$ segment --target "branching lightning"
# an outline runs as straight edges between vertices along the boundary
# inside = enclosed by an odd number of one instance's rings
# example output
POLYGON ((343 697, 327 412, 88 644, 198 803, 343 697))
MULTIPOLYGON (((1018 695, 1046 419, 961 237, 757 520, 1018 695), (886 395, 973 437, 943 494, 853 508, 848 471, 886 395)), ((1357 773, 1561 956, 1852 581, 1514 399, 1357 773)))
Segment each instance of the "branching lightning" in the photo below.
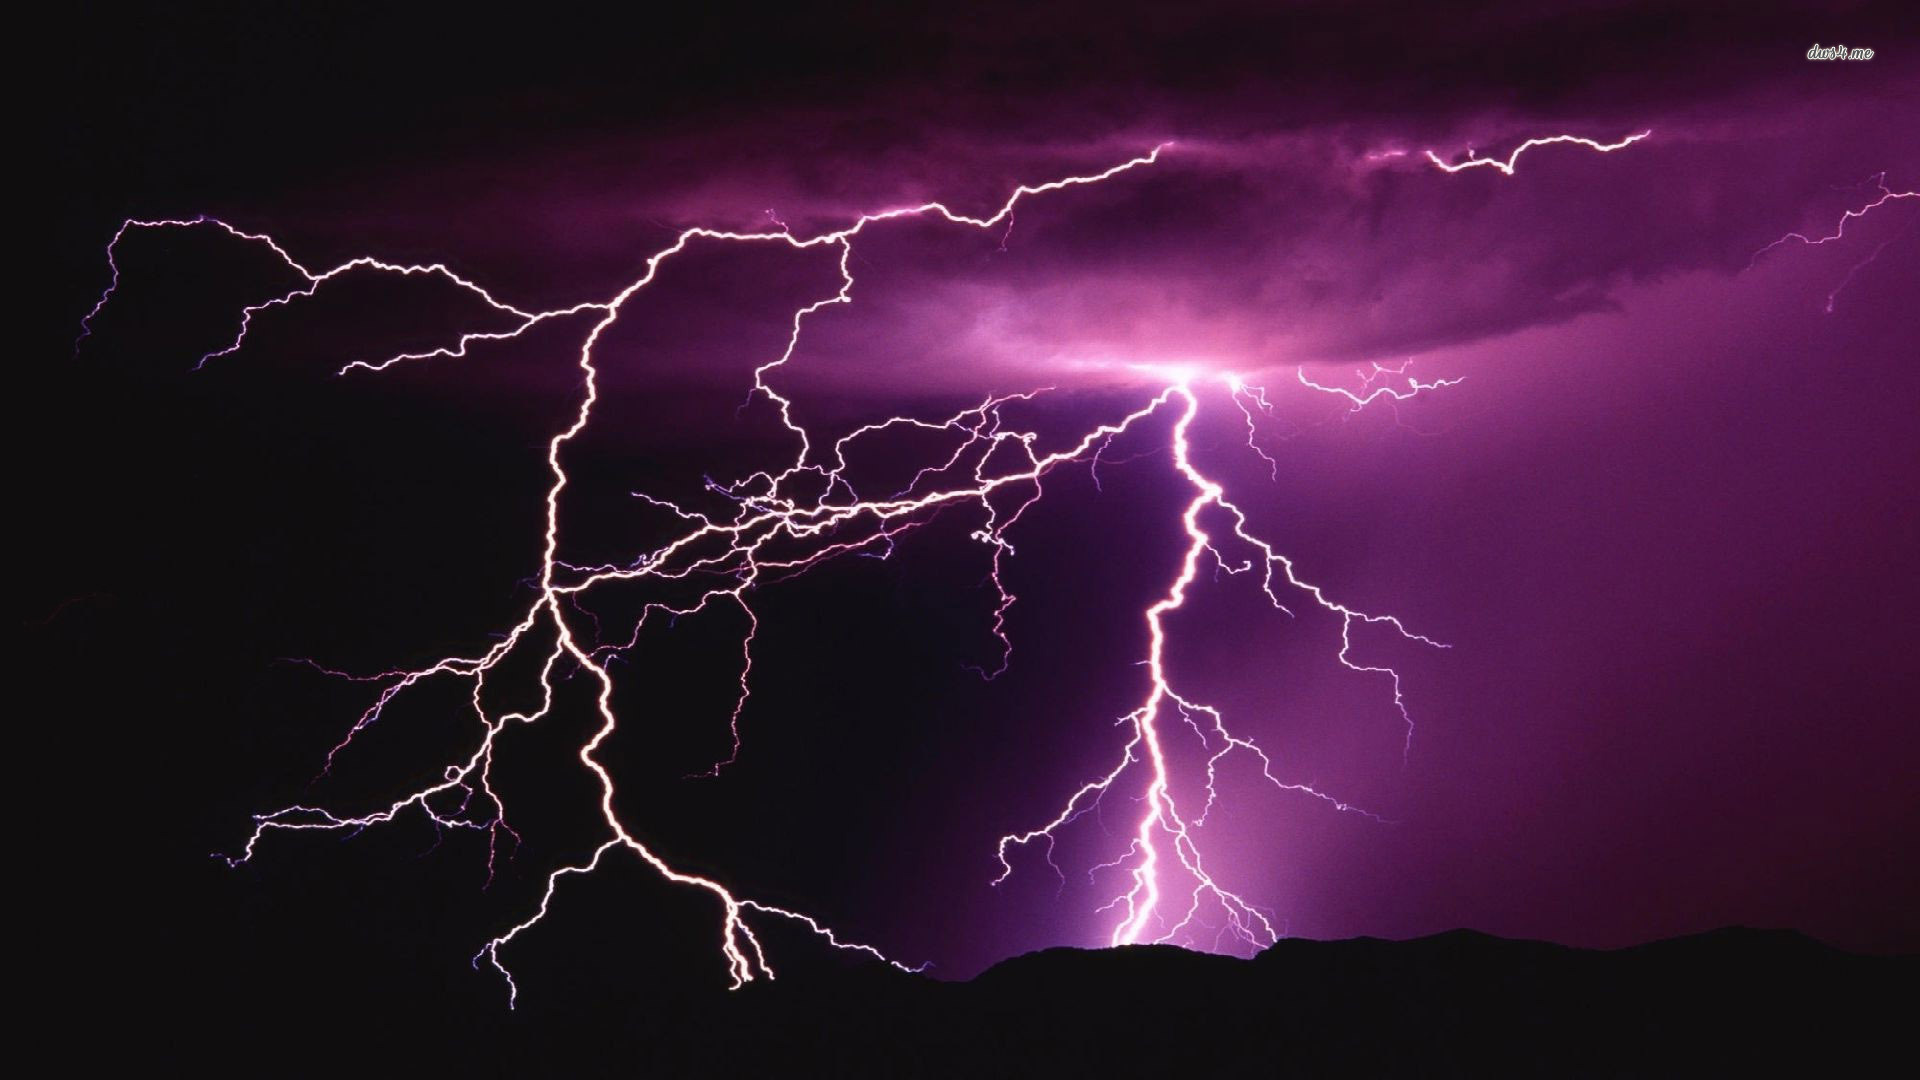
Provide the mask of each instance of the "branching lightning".
MULTIPOLYGON (((1797 231, 1787 233, 1754 253, 1748 264, 1749 271, 1758 263, 1761 257, 1778 248, 1796 242, 1806 246, 1822 246, 1844 240, 1848 223, 1865 217, 1872 211, 1893 202, 1920 197, 1920 190, 1895 191, 1887 187, 1885 172, 1870 178, 1879 196, 1856 209, 1844 211, 1830 234, 1812 237, 1797 231)), ((1855 263, 1828 294, 1824 310, 1828 314, 1833 314, 1838 296, 1866 266, 1872 264, 1892 241, 1913 227, 1911 219, 1895 236, 1881 242, 1863 259, 1855 263)))
MULTIPOLYGON (((971 217, 934 202, 868 214, 840 229, 801 238, 782 223, 763 233, 691 227, 646 260, 643 274, 610 298, 537 312, 515 307, 440 264, 404 265, 361 256, 319 273, 297 262, 275 239, 210 218, 126 221, 107 246, 112 281, 82 323, 82 344, 121 282, 115 251, 136 230, 208 227, 271 250, 301 282, 282 295, 244 307, 232 341, 200 357, 196 369, 242 351, 255 318, 295 304, 348 272, 438 276, 478 298, 509 322, 504 329, 474 330, 437 349, 345 363, 338 375, 374 375, 411 360, 466 357, 474 347, 518 337, 540 323, 590 317, 577 360, 585 391, 571 422, 548 440, 543 550, 533 599, 515 624, 489 648, 414 668, 353 677, 380 688, 322 764, 330 771, 396 698, 429 681, 465 680, 477 726, 475 741, 445 765, 437 781, 363 813, 298 803, 258 815, 232 866, 248 862, 270 832, 353 832, 417 812, 439 826, 484 832, 490 863, 502 843, 519 840, 491 776, 501 734, 515 724, 538 724, 555 709, 557 679, 585 672, 593 687, 598 723, 576 757, 595 780, 605 837, 583 861, 552 870, 535 909, 484 944, 474 956, 504 977, 510 1005, 519 993, 503 954, 544 919, 565 879, 590 874, 612 856, 629 853, 670 882, 709 894, 719 909, 718 950, 734 987, 774 974, 754 925, 762 917, 798 923, 830 944, 903 966, 869 945, 849 941, 811 916, 742 896, 722 881, 674 867, 615 812, 616 780, 597 754, 617 729, 611 661, 637 646, 646 621, 730 608, 744 614, 737 696, 729 717, 732 750, 708 771, 718 773, 742 753, 741 719, 750 701, 759 590, 846 554, 888 555, 896 539, 945 510, 974 508, 996 598, 990 628, 1000 659, 979 674, 991 680, 1012 662, 1006 615, 1017 600, 1002 577, 1003 561, 1016 553, 1008 534, 1043 496, 1045 477, 1066 465, 1098 466, 1101 451, 1151 417, 1173 413, 1170 450, 1176 470, 1193 493, 1180 518, 1187 545, 1167 589, 1143 611, 1148 685, 1139 706, 1118 722, 1128 733, 1113 769, 1075 791, 1056 816, 1036 829, 999 840, 997 884, 1013 872, 1013 850, 1040 841, 1050 856, 1056 836, 1127 778, 1136 778, 1144 808, 1125 850, 1105 867, 1125 870, 1124 884, 1102 911, 1113 912, 1110 942, 1193 941, 1195 927, 1214 911, 1224 913, 1222 932, 1255 947, 1277 939, 1274 920, 1217 877, 1203 856, 1198 834, 1218 799, 1217 772, 1236 751, 1258 763, 1261 776, 1278 790, 1312 797, 1338 811, 1375 816, 1311 785, 1283 780, 1266 750, 1229 729, 1220 711, 1177 689, 1168 667, 1169 616, 1183 608, 1204 566, 1255 582, 1273 608, 1288 615, 1289 592, 1340 620, 1338 663, 1388 689, 1411 746, 1413 727, 1397 670, 1355 657, 1354 627, 1373 625, 1421 646, 1447 647, 1390 617, 1345 606, 1299 575, 1292 560, 1252 532, 1247 515, 1195 461, 1188 436, 1216 382, 1246 417, 1249 447, 1277 469, 1255 440, 1254 410, 1271 411, 1266 391, 1233 376, 1180 376, 1130 412, 1098 424, 1061 449, 1042 453, 1039 433, 1022 428, 1003 410, 1045 391, 991 397, 942 420, 895 416, 826 442, 793 420, 792 402, 769 381, 793 358, 811 315, 853 301, 852 245, 869 226, 901 218, 931 217, 982 230, 1010 224, 1020 200, 1110 180, 1157 163, 1169 143, 1102 171, 1017 188, 991 216, 971 217), (755 369, 750 393, 772 404, 797 447, 790 464, 708 487, 731 502, 732 515, 709 515, 637 491, 633 496, 672 518, 680 530, 668 541, 617 565, 578 566, 561 559, 560 508, 569 484, 564 451, 591 423, 599 396, 595 346, 668 260, 698 243, 776 244, 837 254, 838 290, 793 311, 784 351, 755 369), (846 462, 852 445, 898 427, 938 433, 953 443, 896 491, 862 492, 846 462), (665 583, 699 586, 693 601, 648 601, 627 640, 605 640, 581 601, 612 587, 665 583), (541 649, 538 707, 513 712, 488 708, 483 691, 510 655, 541 649), (1166 751, 1179 721, 1206 751, 1203 776, 1183 777, 1166 751)), ((1303 389, 1343 397, 1355 409, 1451 385, 1452 380, 1373 386, 1373 378, 1405 370, 1376 368, 1357 395, 1296 374, 1303 389)), ((1611 151, 1645 136, 1606 146, 1564 136, 1525 144, 1571 141, 1611 151)), ((1506 162, 1474 160, 1446 171, 1487 163, 1510 173, 1518 151, 1506 162)))
MULTIPOLYGON (((1217 801, 1217 765, 1232 752, 1243 751, 1259 760, 1262 776, 1278 789, 1309 795, 1343 811, 1378 817, 1305 784, 1287 783, 1274 776, 1272 759, 1254 742, 1229 731, 1219 710, 1177 693, 1166 670, 1166 615, 1183 607, 1203 564, 1209 560, 1231 575, 1259 569, 1260 587, 1275 609, 1287 611, 1275 587, 1281 583, 1307 594, 1317 605, 1341 617, 1340 663, 1352 671, 1386 676, 1411 741, 1412 721, 1401 696, 1399 674, 1390 668, 1359 663, 1350 656, 1353 623, 1384 624, 1408 640, 1439 648, 1444 644, 1407 630, 1395 617, 1368 614, 1330 600, 1321 589, 1298 578, 1292 561, 1249 531, 1245 512, 1226 498, 1225 489, 1194 466, 1188 437, 1200 400, 1189 382, 1165 389, 1154 405, 1177 399, 1182 407, 1173 429, 1172 448, 1176 468, 1196 492, 1180 518, 1189 542, 1169 591, 1146 609, 1150 687, 1144 702, 1124 719, 1133 731, 1115 768, 1078 789, 1055 818, 1035 830, 1004 836, 1000 841, 1001 881, 1013 872, 1007 853, 1013 847, 1044 839, 1050 852, 1057 831, 1085 813, 1137 762, 1147 764, 1146 808, 1125 857, 1133 859, 1129 887, 1109 905, 1123 914, 1109 936, 1112 945, 1173 941, 1186 933, 1210 902, 1224 914, 1226 932, 1255 948, 1273 943, 1279 936, 1266 914, 1218 882, 1207 869, 1194 833, 1217 801), (1163 722, 1170 714, 1186 722, 1211 752, 1205 764, 1204 802, 1198 814, 1184 817, 1174 796, 1172 770, 1163 742, 1163 722), (1253 551, 1251 555, 1231 563, 1201 519, 1210 507, 1231 519, 1227 534, 1253 551), (1163 873, 1188 887, 1187 906, 1176 920, 1162 915, 1163 873)), ((1236 399, 1255 391, 1231 375, 1226 382, 1236 399)))

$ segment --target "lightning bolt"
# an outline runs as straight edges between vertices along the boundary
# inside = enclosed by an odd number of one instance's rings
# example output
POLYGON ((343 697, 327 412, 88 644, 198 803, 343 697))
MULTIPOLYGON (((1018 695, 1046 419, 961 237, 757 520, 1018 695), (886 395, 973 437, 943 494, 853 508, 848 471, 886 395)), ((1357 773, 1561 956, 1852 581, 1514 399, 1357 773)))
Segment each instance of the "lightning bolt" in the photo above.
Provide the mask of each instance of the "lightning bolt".
MULTIPOLYGON (((1210 904, 1225 916, 1221 931, 1257 949, 1279 939, 1268 915, 1222 884, 1208 870, 1195 834, 1218 799, 1218 768, 1226 757, 1240 751, 1258 761, 1262 778, 1277 789, 1313 797, 1339 811, 1382 818, 1307 784, 1286 782, 1274 775, 1272 758, 1252 740, 1228 730, 1220 710, 1177 692, 1166 670, 1166 615, 1182 608, 1203 566, 1209 562, 1232 576, 1257 570, 1260 590, 1275 609, 1290 615, 1278 588, 1296 589, 1342 621, 1338 662, 1352 671, 1386 678, 1410 748, 1414 722, 1406 707, 1397 670, 1354 660, 1352 630, 1356 623, 1386 626, 1402 638, 1438 649, 1450 646, 1407 629, 1395 616, 1371 614, 1336 602, 1297 574, 1293 561, 1250 532, 1246 513, 1194 463, 1188 434, 1200 408, 1200 398, 1189 381, 1166 388, 1154 402, 1155 408, 1177 400, 1181 408, 1171 435, 1175 468, 1195 491, 1180 517, 1188 542, 1178 571, 1166 592, 1142 612, 1150 640, 1146 663, 1151 680, 1145 700, 1121 721, 1132 731, 1118 762, 1108 773, 1079 787, 1053 819, 1030 831, 1005 835, 999 841, 1000 883, 1012 875, 1011 849, 1044 841, 1049 861, 1060 830, 1086 814, 1136 765, 1145 764, 1144 813, 1125 854, 1108 868, 1131 859, 1130 886, 1105 907, 1122 912, 1109 938, 1112 945, 1176 941, 1192 926, 1210 904), (1175 780, 1161 729, 1171 715, 1192 729, 1207 751, 1200 811, 1188 818, 1174 795, 1175 780), (1163 872, 1187 889, 1187 905, 1176 920, 1162 916, 1163 872), (1249 550, 1234 562, 1222 550, 1221 532, 1249 550), (1204 524, 1202 515, 1211 509, 1227 519, 1224 531, 1204 524)), ((1237 403, 1258 390, 1231 374, 1222 380, 1237 403)))
MULTIPOLYGON (((1872 211, 1893 202, 1920 197, 1920 191, 1894 191, 1885 185, 1886 174, 1882 172, 1872 177, 1871 181, 1878 193, 1878 197, 1858 208, 1844 211, 1831 233, 1812 238, 1801 232, 1789 232, 1755 252, 1748 263, 1748 271, 1757 265, 1761 257, 1778 248, 1796 242, 1806 246, 1822 246, 1844 240, 1848 223, 1865 217, 1872 211)), ((1865 258, 1854 264, 1828 295, 1824 309, 1827 314, 1833 314, 1838 296, 1866 266, 1872 264, 1889 245, 1912 228, 1913 223, 1911 219, 1895 235, 1881 242, 1865 258)))
POLYGON ((1505 160, 1480 157, 1469 147, 1467 160, 1450 164, 1430 148, 1424 153, 1432 164, 1449 174, 1458 173, 1471 168, 1490 167, 1508 176, 1514 175, 1518 160, 1527 150, 1543 146, 1561 144, 1579 145, 1598 152, 1612 152, 1620 150, 1650 136, 1653 132, 1649 129, 1627 136, 1615 143, 1602 143, 1586 137, 1564 134, 1528 139, 1513 150, 1505 160))
MULTIPOLYGON (((597 754, 618 728, 611 662, 637 646, 647 619, 692 617, 714 609, 738 610, 746 617, 729 753, 705 774, 717 774, 742 753, 741 718, 749 703, 758 618, 752 605, 755 592, 845 555, 889 556, 897 538, 943 512, 971 506, 981 517, 971 537, 988 549, 989 579, 997 595, 990 628, 1001 653, 990 680, 1011 662, 1005 615, 1016 600, 1000 573, 1016 549, 1006 535, 1043 496, 1045 477, 1073 463, 1095 470, 1106 447, 1149 417, 1175 410, 1170 443, 1174 465, 1193 493, 1180 518, 1188 546, 1165 593, 1144 610, 1149 686, 1141 704, 1120 722, 1130 731, 1114 769, 1074 792, 1059 815, 1040 828, 1000 839, 996 884, 1012 873, 1011 849, 1045 839, 1051 860, 1053 838, 1131 772, 1141 774, 1144 811, 1127 850, 1108 866, 1126 866, 1129 886, 1103 909, 1119 912, 1112 943, 1188 938, 1209 903, 1225 912, 1225 932, 1256 946, 1278 937, 1272 920, 1206 868, 1197 835, 1218 798, 1217 771, 1235 753, 1253 759, 1270 785, 1354 814, 1373 815, 1313 786, 1281 779, 1268 752, 1228 728, 1220 711, 1178 691, 1167 670, 1168 615, 1183 608, 1203 565, 1255 581, 1275 609, 1290 616, 1282 591, 1300 595, 1340 620, 1339 664, 1387 685, 1411 746, 1413 727, 1396 670, 1353 657, 1355 625, 1381 626, 1414 643, 1446 648, 1389 617, 1347 607, 1299 576, 1292 560, 1252 533, 1247 516, 1195 463, 1188 438, 1204 397, 1191 376, 1167 384, 1135 410, 1094 426, 1062 449, 1042 453, 1040 433, 1021 427, 1007 411, 1046 391, 996 396, 940 420, 895 416, 824 443, 793 419, 791 402, 769 382, 793 358, 810 317, 853 300, 853 242, 870 226, 904 217, 934 217, 976 229, 1010 228, 1016 205, 1024 199, 1109 180, 1156 164, 1170 143, 1101 171, 1017 188, 992 215, 974 218, 934 201, 862 215, 844 228, 801 237, 769 212, 776 229, 747 233, 694 226, 646 259, 643 274, 608 299, 531 312, 506 302, 440 264, 400 264, 362 255, 320 272, 303 265, 275 240, 211 217, 126 221, 107 245, 111 282, 83 321, 78 349, 121 284, 116 250, 136 230, 209 227, 270 250, 299 281, 283 294, 243 307, 232 340, 198 358, 195 369, 241 352, 256 318, 292 306, 350 272, 439 277, 478 298, 507 321, 505 328, 467 331, 445 346, 343 364, 337 375, 375 375, 407 362, 466 357, 474 347, 518 337, 540 323, 591 318, 576 360, 585 391, 570 423, 548 440, 543 548, 534 596, 517 622, 488 648, 410 669, 347 676, 380 688, 321 766, 330 771, 394 700, 426 682, 465 680, 477 729, 473 743, 444 766, 437 781, 363 813, 298 803, 260 814, 230 865, 247 863, 270 833, 354 832, 418 813, 438 826, 486 833, 489 880, 500 844, 518 840, 491 776, 501 734, 515 725, 540 723, 554 711, 558 679, 587 674, 599 723, 575 755, 597 786, 605 837, 585 859, 550 871, 535 909, 484 944, 474 956, 505 979, 510 1008, 520 993, 502 954, 545 919, 562 884, 618 856, 636 857, 666 881, 708 894, 719 909, 717 948, 733 987, 775 975, 754 925, 763 917, 797 923, 833 946, 912 970, 870 945, 848 940, 812 916, 740 895, 723 882, 672 865, 615 813, 616 780, 597 754), (560 508, 570 482, 563 453, 591 422, 599 395, 595 346, 670 259, 699 243, 772 244, 836 254, 840 287, 793 312, 784 351, 754 369, 750 392, 772 404, 797 447, 789 465, 707 487, 732 505, 731 515, 711 515, 639 492, 633 497, 671 517, 680 529, 670 540, 617 565, 579 566, 561 559, 560 508), (884 493, 861 492, 846 463, 854 444, 901 427, 951 438, 951 449, 929 461, 902 488, 884 493), (626 640, 606 640, 585 602, 596 590, 631 583, 697 583, 697 599, 646 603, 626 640), (511 712, 488 708, 484 690, 504 661, 526 650, 539 657, 539 706, 511 712), (1176 718, 1195 734, 1208 753, 1191 811, 1175 799, 1179 778, 1164 748, 1176 718), (1163 915, 1163 901, 1175 890, 1186 890, 1185 911, 1163 915)), ((1349 398, 1353 409, 1450 385, 1450 380, 1373 388, 1361 396, 1316 384, 1301 371, 1302 387, 1349 398)), ((1250 447, 1276 465, 1255 443, 1250 402, 1269 410, 1265 392, 1232 375, 1218 379, 1247 418, 1250 447)))
MULTIPOLYGON (((1424 154, 1432 164, 1446 173, 1455 174, 1471 168, 1490 167, 1508 176, 1514 175, 1518 160, 1528 149, 1555 144, 1574 144, 1602 153, 1621 150, 1651 135, 1651 128, 1625 137, 1615 143, 1603 143, 1589 138, 1567 134, 1531 138, 1520 144, 1504 159, 1482 157, 1469 148, 1467 160, 1450 164, 1431 148, 1424 154)), ((1750 271, 1763 256, 1782 246, 1795 243, 1811 246, 1821 246, 1843 240, 1849 223, 1865 217, 1872 211, 1893 202, 1920 197, 1920 190, 1895 191, 1887 186, 1885 172, 1870 178, 1878 196, 1858 208, 1844 211, 1831 232, 1817 237, 1798 232, 1789 232, 1753 253, 1748 265, 1750 271)), ((1837 298, 1867 266, 1871 265, 1892 242, 1911 228, 1910 222, 1893 237, 1881 242, 1866 257, 1855 263, 1828 294, 1824 309, 1829 315, 1834 312, 1837 298)))

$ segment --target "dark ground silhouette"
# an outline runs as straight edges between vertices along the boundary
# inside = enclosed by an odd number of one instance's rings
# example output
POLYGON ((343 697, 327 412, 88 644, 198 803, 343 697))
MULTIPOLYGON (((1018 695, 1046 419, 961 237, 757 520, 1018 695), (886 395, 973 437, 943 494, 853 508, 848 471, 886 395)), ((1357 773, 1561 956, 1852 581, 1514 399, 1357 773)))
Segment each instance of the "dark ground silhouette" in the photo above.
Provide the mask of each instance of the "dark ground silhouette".
POLYGON ((945 983, 877 966, 791 976, 731 993, 705 993, 581 1011, 452 1016, 426 1001, 397 1012, 366 1001, 329 1018, 280 1014, 265 1000, 249 1023, 208 1017, 229 1034, 183 1055, 204 1064, 380 1073, 416 1058, 438 1075, 1043 1076, 1530 1076, 1876 1075, 1901 1072, 1909 1059, 1916 957, 1865 957, 1835 950, 1794 932, 1727 929, 1620 950, 1597 951, 1455 931, 1417 940, 1284 941, 1249 961, 1152 946, 1095 951, 1056 948, 1006 961, 966 983, 945 983))

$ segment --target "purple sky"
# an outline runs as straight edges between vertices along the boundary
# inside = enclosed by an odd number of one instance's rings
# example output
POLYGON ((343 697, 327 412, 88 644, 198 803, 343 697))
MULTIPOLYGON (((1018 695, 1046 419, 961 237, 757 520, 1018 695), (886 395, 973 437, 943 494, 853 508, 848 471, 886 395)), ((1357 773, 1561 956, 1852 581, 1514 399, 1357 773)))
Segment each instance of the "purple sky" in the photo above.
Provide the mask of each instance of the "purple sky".
MULTIPOLYGON (((1102 184, 1023 201, 1009 232, 912 221, 875 227, 856 242, 854 303, 818 315, 775 383, 817 433, 992 393, 1056 387, 1060 431, 1134 409, 1173 377, 1201 379, 1195 457, 1278 547, 1336 598, 1452 644, 1440 653, 1361 631, 1356 654, 1398 667, 1417 727, 1410 746, 1383 684, 1336 665, 1337 623, 1274 614, 1244 580, 1203 581, 1171 624, 1173 677, 1269 749, 1284 780, 1309 782, 1391 820, 1383 825, 1261 787, 1241 759, 1223 775, 1228 804, 1204 833, 1217 875, 1304 937, 1408 936, 1454 927, 1608 947, 1735 922, 1796 927, 1846 947, 1919 949, 1920 741, 1913 724, 1920 390, 1911 309, 1920 284, 1920 198, 1881 206, 1832 244, 1759 250, 1791 230, 1822 236, 1878 191, 1920 189, 1920 87, 1911 47, 1866 16, 1778 17, 1725 35, 1690 21, 1669 39, 1624 16, 1625 33, 1556 63, 1567 41, 1521 16, 1386 28, 1376 46, 1300 32, 1268 56, 1247 43, 1209 64, 1198 25, 1174 20, 1147 43, 1101 32, 1069 53, 1035 52, 971 84, 869 72, 866 93, 829 89, 753 110, 691 104, 633 125, 583 122, 548 131, 511 109, 496 138, 421 158, 398 151, 214 210, 273 233, 312 266, 363 253, 447 263, 527 308, 608 297, 687 224, 819 231, 858 213, 939 198, 962 212, 990 213, 1014 184, 1097 170, 1171 140, 1161 162, 1102 184), (1464 380, 1410 404, 1355 413, 1298 385, 1298 374, 1353 388, 1359 369, 1410 362, 1413 376, 1464 380), (1484 167, 1448 176, 1423 156, 1504 155, 1526 138, 1569 133, 1609 142, 1645 129, 1651 136, 1614 154, 1556 145, 1527 151, 1510 177, 1484 167), (1247 445, 1243 417, 1212 376, 1231 372, 1267 388, 1274 405, 1247 445), (1808 63, 1805 48, 1852 38, 1881 50, 1868 64, 1808 63), (1422 61, 1399 68, 1390 55, 1427 38, 1422 61), (1543 56, 1513 52, 1538 29, 1543 56)), ((855 936, 957 975, 1034 946, 1104 940, 1109 882, 1086 883, 1138 811, 1117 791, 1111 836, 1090 817, 1059 845, 1064 884, 1030 851, 1007 886, 988 890, 995 837, 1035 825, 1118 750, 1117 718, 1143 690, 1141 610, 1175 570, 1182 490, 1160 425, 1116 444, 1100 490, 1074 469, 1011 538, 1013 670, 1001 681, 922 684, 927 712, 872 705, 916 750, 854 754, 889 777, 886 820, 817 821, 775 763, 744 761, 739 794, 766 780, 792 819, 710 858, 754 894, 798 895, 855 936), (770 849, 814 845, 848 869, 833 885, 781 875, 770 849)), ((731 414, 756 365, 778 353, 792 309, 837 287, 832 254, 702 245, 678 260, 600 347, 609 399, 584 445, 598 463, 633 459, 655 492, 695 490, 705 458, 739 464, 780 443, 763 406, 731 414)), ((308 335, 328 363, 432 343, 483 318, 427 285, 368 282, 292 316, 254 355, 308 335)), ((400 392, 491 418, 573 390, 572 337, 559 333, 394 375, 400 392)), ((954 610, 936 644, 981 637, 980 550, 947 538, 901 552, 896 589, 926 594, 898 611, 954 610)), ((767 602, 769 653, 839 594, 824 586, 767 602)), ((580 488, 580 521, 616 522, 632 476, 614 470, 580 488)), ((958 33, 934 76, 992 51, 984 30, 958 33)), ((777 673, 745 729, 781 724, 777 673)), ((618 530, 581 538, 583 558, 632 548, 618 530)), ((134 284, 165 258, 131 246, 121 260, 134 284)), ((490 523, 449 520, 449 537, 490 523)))

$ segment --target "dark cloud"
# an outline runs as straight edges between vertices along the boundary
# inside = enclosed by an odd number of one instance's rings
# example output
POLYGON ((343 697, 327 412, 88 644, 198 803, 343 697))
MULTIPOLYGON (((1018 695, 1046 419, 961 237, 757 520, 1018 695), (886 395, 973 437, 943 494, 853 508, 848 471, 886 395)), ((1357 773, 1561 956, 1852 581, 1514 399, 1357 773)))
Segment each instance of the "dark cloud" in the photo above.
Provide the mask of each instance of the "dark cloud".
MULTIPOLYGON (((1699 269, 1738 273, 1755 248, 1834 209, 1831 190, 1881 171, 1920 176, 1920 155, 1898 151, 1920 83, 1889 8, 1771 8, 1730 17, 1631 4, 1585 4, 1548 18, 1517 7, 1468 14, 1249 10, 1216 4, 1093 19, 1069 10, 981 11, 964 22, 867 10, 751 23, 727 34, 707 22, 667 21, 588 41, 571 60, 545 30, 511 41, 472 27, 403 26, 314 97, 293 90, 247 133, 247 151, 272 164, 271 143, 312 110, 352 138, 359 122, 393 134, 392 160, 364 154, 253 190, 222 212, 278 227, 318 260, 372 250, 394 258, 445 258, 525 305, 555 305, 612 294, 682 226, 767 227, 777 218, 803 233, 842 225, 857 213, 938 198, 967 213, 987 213, 1015 184, 1099 170, 1167 139, 1175 144, 1155 168, 1022 204, 1011 232, 937 237, 916 223, 877 227, 860 241, 855 305, 819 317, 792 377, 902 390, 1102 377, 1143 364, 1196 363, 1238 370, 1329 360, 1391 359, 1609 309, 1621 284, 1699 269), (1484 169, 1447 177, 1422 155, 1503 154, 1532 135, 1572 133, 1609 141, 1645 128, 1655 135, 1617 155, 1555 146, 1529 152, 1512 178, 1484 169), (1882 58, 1853 70, 1806 63, 1801 35, 1879 40, 1882 58), (468 64, 502 63, 509 75, 479 99, 458 92, 468 64), (686 103, 669 84, 699 68, 709 91, 686 103), (374 90, 384 90, 393 115, 366 115, 374 90), (632 68, 609 66, 631 48, 632 68)), ((165 31, 245 36, 246 16, 165 31)), ((252 79, 275 50, 265 41, 225 76, 252 79)), ((826 254, 797 255, 784 275, 815 276, 826 254)))

